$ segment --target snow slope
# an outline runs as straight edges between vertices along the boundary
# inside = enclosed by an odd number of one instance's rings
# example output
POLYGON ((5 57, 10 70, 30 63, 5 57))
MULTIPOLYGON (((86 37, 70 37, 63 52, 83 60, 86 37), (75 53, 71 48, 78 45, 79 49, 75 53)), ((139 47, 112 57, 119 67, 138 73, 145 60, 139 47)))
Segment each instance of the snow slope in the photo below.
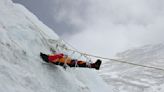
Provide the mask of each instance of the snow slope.
MULTIPOLYGON (((128 64, 117 63, 113 61, 110 61, 105 63, 100 74, 109 85, 111 87, 112 85, 113 89, 113 92, 164 92, 164 71, 140 67, 141 66, 126 65, 128 64)), ((126 51, 118 54, 118 59, 123 60, 130 62, 131 62, 144 65, 153 66, 164 69, 164 44, 158 44, 156 45, 148 45, 138 48, 126 51)))
POLYGON ((112 92, 108 87, 104 81, 97 75, 97 71, 92 69, 79 69, 69 68, 66 70, 59 66, 51 65, 47 64, 43 64, 39 56, 40 51, 46 53, 51 53, 49 49, 51 48, 47 45, 48 39, 52 39, 56 40, 60 38, 50 29, 41 22, 32 14, 26 9, 22 6, 18 4, 14 4, 11 0, 0 0, 0 92, 112 92))

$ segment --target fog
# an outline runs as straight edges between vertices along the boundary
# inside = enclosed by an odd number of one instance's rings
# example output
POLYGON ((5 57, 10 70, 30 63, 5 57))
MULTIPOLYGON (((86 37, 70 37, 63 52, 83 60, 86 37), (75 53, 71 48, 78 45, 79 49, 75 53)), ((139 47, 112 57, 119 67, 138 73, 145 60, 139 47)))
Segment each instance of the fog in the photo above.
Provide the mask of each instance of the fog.
POLYGON ((21 3, 27 7, 31 11, 36 15, 47 25, 57 32, 60 36, 75 47, 81 51, 89 53, 106 57, 112 57, 117 53, 125 50, 144 45, 151 44, 164 43, 164 26, 163 28, 164 20, 164 0, 72 0, 70 1, 60 0, 13 0, 13 1, 21 3))

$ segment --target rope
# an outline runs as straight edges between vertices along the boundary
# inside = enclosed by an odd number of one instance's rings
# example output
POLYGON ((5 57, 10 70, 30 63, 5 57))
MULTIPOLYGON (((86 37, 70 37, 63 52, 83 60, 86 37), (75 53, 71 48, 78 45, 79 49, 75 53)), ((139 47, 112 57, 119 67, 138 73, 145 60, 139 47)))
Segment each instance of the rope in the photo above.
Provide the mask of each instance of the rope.
MULTIPOLYGON (((69 65, 67 65, 67 61, 69 58, 67 55, 65 56, 66 58, 64 62, 64 68, 67 69, 65 68, 69 65)), ((69 56, 71 56, 76 52, 71 52, 73 53, 69 56)))
MULTIPOLYGON (((110 60, 117 62, 131 65, 143 67, 148 68, 159 70, 164 71, 164 69, 162 68, 157 68, 159 67, 145 65, 134 63, 121 60, 114 59, 103 57, 90 54, 81 52, 76 49, 75 50, 67 48, 65 48, 62 46, 64 49, 69 50, 75 52, 82 54, 80 55, 88 56, 92 57, 97 58, 108 60, 112 61, 110 60)), ((73 48, 74 48, 74 47, 67 43, 65 44, 67 44, 73 48)), ((65 42, 64 39, 63 41, 65 42)), ((75 66, 77 66, 76 64, 75 66)), ((44 36, 43 35, 43 37, 44 37, 44 36)), ((48 46, 48 43, 47 44, 48 46)), ((66 63, 66 62, 65 61, 65 63, 66 63)))
POLYGON ((84 55, 96 58, 100 58, 101 59, 113 61, 126 64, 137 66, 148 68, 159 70, 164 71, 164 69, 162 68, 157 67, 153 66, 144 65, 130 62, 125 61, 121 60, 114 59, 103 57, 90 54, 81 52, 77 50, 69 49, 67 47, 67 51, 68 50, 79 53, 83 55, 84 55))
POLYGON ((70 44, 64 40, 62 38, 62 41, 75 50, 78 50, 70 44))
POLYGON ((64 62, 64 66, 66 69, 67 64, 68 56, 65 56, 66 58, 64 62))
POLYGON ((159 68, 154 66, 150 66, 139 64, 129 62, 120 60, 112 59, 108 59, 111 60, 122 63, 130 64, 131 65, 143 67, 150 68, 158 70, 160 70, 164 71, 164 69, 163 68, 159 68))
POLYGON ((30 21, 35 27, 36 28, 38 29, 40 34, 43 38, 43 40, 44 38, 43 43, 49 47, 50 47, 49 43, 48 43, 46 38, 45 35, 48 37, 48 35, 43 32, 43 30, 38 27, 30 18, 26 16, 26 19, 30 21))
MULTIPOLYGON (((102 59, 115 61, 116 62, 127 64, 137 66, 148 68, 159 70, 160 70, 164 71, 164 69, 162 68, 157 68, 159 67, 145 65, 134 63, 129 62, 121 60, 114 59, 103 57, 90 54, 81 52, 79 51, 67 42, 62 39, 60 40, 64 42, 72 48, 74 49, 70 49, 66 48, 65 49, 75 52, 79 53, 85 56, 88 56, 102 59)), ((49 48, 50 46, 47 40, 44 35, 47 35, 47 37, 49 36, 42 31, 44 30, 41 30, 34 22, 33 24, 33 20, 32 22, 28 17, 26 17, 39 31, 41 36, 42 36, 45 41, 45 42, 48 46, 49 48)))
MULTIPOLYGON (((100 58, 101 59, 113 61, 126 64, 137 66, 148 68, 159 70, 164 71, 164 69, 162 68, 157 67, 153 66, 144 65, 135 63, 129 62, 122 60, 113 59, 99 56, 94 55, 82 52, 81 52, 77 50, 69 49, 67 47, 67 51, 68 50, 79 53, 85 56, 91 56, 89 57, 100 58)), ((72 47, 72 46, 71 45, 71 47, 72 47)))
POLYGON ((80 55, 75 62, 75 67, 78 67, 78 61, 82 56, 82 54, 80 54, 80 55))

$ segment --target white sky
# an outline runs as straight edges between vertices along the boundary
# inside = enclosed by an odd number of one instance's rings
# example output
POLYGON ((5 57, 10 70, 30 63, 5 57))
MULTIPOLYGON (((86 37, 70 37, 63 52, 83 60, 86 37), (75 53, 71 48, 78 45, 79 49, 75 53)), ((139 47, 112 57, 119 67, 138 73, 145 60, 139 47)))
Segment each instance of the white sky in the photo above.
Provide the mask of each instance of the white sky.
POLYGON ((67 1, 63 0, 45 0, 35 0, 35 4, 33 0, 13 0, 22 3, 34 13, 46 24, 52 28, 55 29, 58 34, 64 39, 81 51, 87 52, 92 54, 99 55, 106 57, 112 57, 115 53, 129 49, 135 47, 144 45, 149 44, 164 43, 164 25, 163 27, 164 21, 164 0, 71 0, 67 1))

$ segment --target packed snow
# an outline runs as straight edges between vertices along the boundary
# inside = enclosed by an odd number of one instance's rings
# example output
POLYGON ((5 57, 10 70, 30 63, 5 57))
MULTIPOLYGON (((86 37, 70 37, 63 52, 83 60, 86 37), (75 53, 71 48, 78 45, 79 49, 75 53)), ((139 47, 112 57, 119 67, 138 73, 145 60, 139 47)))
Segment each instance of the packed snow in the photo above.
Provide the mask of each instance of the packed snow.
MULTIPOLYGON (((119 63, 112 61, 111 61, 104 63, 104 64, 101 71, 100 70, 100 74, 103 78, 109 85, 109 87, 113 87, 113 92, 163 92, 164 90, 164 71, 162 70, 153 69, 149 68, 145 68, 140 66, 129 65, 127 64, 119 63)), ((135 63, 143 65, 152 66, 159 68, 164 69, 164 44, 159 44, 155 45, 148 45, 134 49, 128 50, 124 52, 117 54, 117 59, 119 60, 123 60, 129 62, 135 63)))
MULTIPOLYGON (((66 70, 61 67, 50 64, 46 64, 40 59, 39 54, 41 52, 49 54, 52 53, 49 48, 55 48, 55 44, 52 43, 52 41, 60 40, 60 37, 53 31, 36 18, 37 17, 31 13, 24 7, 18 4, 14 4, 11 0, 0 0, 0 63, 0 92, 164 92, 164 71, 137 66, 119 63, 118 62, 110 61, 104 63, 99 72, 93 69, 75 68, 67 68, 66 70), (102 77, 98 76, 98 72, 102 77)), ((146 45, 146 46, 130 50, 117 54, 117 59, 139 64, 157 67, 163 69, 164 65, 164 44, 159 44, 157 45, 146 45)), ((76 58, 78 55, 71 56, 76 58)))
POLYGON ((48 39, 59 40, 59 38, 56 33, 50 29, 45 25, 41 22, 31 13, 23 6, 18 4, 14 4, 11 0, 0 0, 0 92, 112 92, 110 89, 100 76, 98 75, 96 70, 92 69, 74 68, 67 68, 66 70, 59 66, 48 64, 44 64, 42 60, 40 59, 39 54, 41 52, 45 53, 50 54, 50 46, 48 45, 49 41, 48 39))

